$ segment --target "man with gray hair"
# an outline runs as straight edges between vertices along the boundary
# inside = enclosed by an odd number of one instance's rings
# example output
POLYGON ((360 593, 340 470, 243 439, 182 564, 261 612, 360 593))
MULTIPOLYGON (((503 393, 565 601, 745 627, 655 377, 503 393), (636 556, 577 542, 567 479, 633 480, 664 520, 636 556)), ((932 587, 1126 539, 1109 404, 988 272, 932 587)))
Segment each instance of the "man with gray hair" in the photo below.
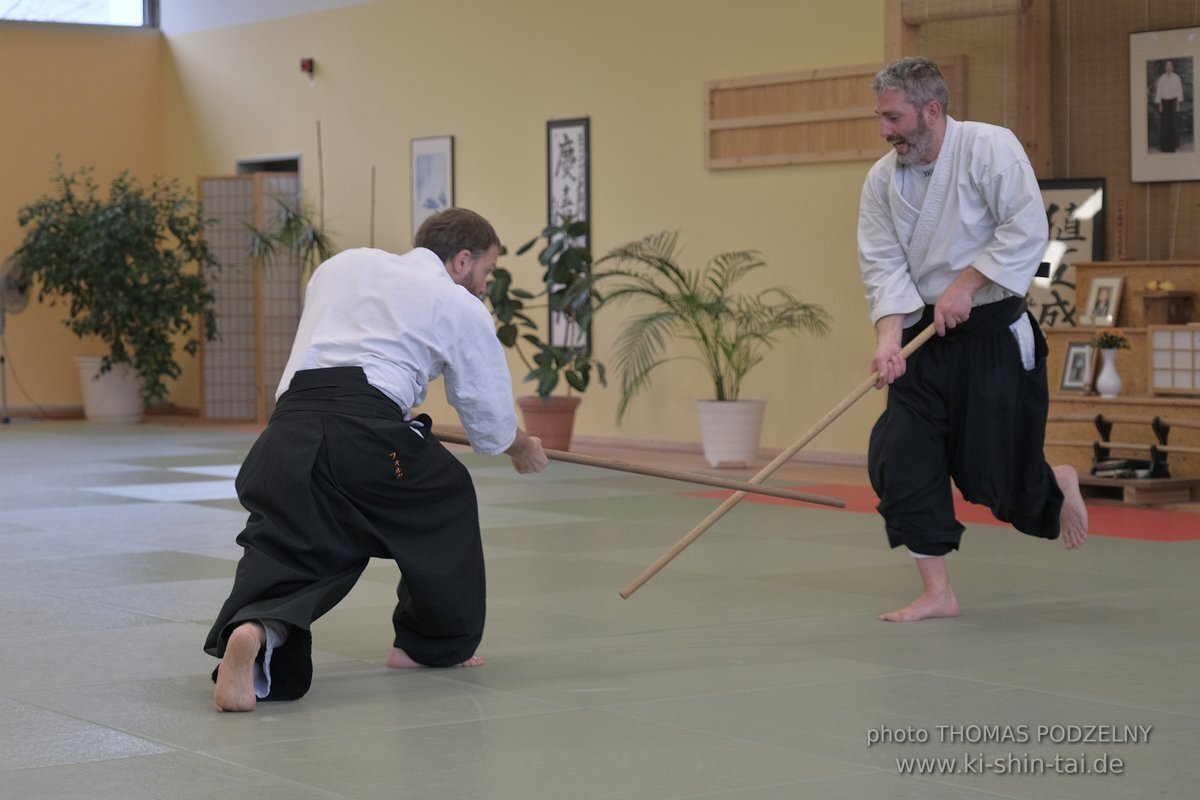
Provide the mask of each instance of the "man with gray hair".
POLYGON ((867 465, 892 548, 904 546, 916 560, 923 593, 902 609, 880 615, 887 622, 958 616, 959 605, 949 580, 945 555, 958 548, 964 527, 955 518, 951 480, 966 500, 989 507, 997 518, 1034 537, 1063 539, 1069 550, 1082 546, 1087 534, 1087 515, 1073 467, 1051 467, 1044 461, 1043 446, 1048 405, 1045 341, 1024 300, 1048 241, 1048 227, 1037 179, 1019 141, 1007 128, 949 118, 947 86, 935 62, 907 57, 884 68, 873 81, 881 135, 893 149, 872 166, 862 188, 858 229, 860 266, 877 343, 871 366, 879 375, 878 388, 889 386, 886 408, 871 433, 867 465), (938 334, 907 360, 900 355, 901 347, 931 323, 938 334))

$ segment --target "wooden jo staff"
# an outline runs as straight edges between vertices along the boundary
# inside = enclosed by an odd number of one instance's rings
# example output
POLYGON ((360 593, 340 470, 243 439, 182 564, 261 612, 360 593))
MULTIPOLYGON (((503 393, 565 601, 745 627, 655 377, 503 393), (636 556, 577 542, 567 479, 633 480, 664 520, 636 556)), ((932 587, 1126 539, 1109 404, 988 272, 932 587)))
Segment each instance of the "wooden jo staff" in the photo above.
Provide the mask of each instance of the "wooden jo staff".
MULTIPOLYGON (((844 500, 773 487, 760 486, 744 482, 688 472, 669 470, 634 464, 614 459, 580 454, 545 448, 546 457, 553 460, 638 474, 734 490, 743 494, 754 493, 792 500, 842 508, 846 505, 844 500)), ((464 445, 470 445, 467 436, 448 432, 437 432, 436 436, 441 442, 464 445)))
MULTIPOLYGON (((746 497, 746 492, 737 492, 726 500, 688 533, 620 591, 620 597, 627 599, 638 589, 737 504, 746 497)), ((783 451, 765 467, 747 482, 751 484, 757 484, 766 479, 873 387, 879 378, 879 373, 875 372, 829 412, 792 445, 783 451)), ((901 355, 906 359, 935 333, 935 326, 931 323, 901 350, 901 355)))

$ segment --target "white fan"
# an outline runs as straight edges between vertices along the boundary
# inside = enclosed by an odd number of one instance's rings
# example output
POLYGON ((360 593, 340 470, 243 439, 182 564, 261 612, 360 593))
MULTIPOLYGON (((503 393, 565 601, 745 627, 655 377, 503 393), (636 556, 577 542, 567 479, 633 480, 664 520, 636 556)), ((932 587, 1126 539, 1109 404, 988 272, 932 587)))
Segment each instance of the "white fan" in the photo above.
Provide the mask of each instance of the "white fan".
POLYGON ((11 255, 0 268, 0 423, 7 425, 10 421, 7 398, 7 374, 4 338, 6 316, 19 313, 28 305, 30 291, 28 283, 20 280, 15 273, 15 263, 11 255))

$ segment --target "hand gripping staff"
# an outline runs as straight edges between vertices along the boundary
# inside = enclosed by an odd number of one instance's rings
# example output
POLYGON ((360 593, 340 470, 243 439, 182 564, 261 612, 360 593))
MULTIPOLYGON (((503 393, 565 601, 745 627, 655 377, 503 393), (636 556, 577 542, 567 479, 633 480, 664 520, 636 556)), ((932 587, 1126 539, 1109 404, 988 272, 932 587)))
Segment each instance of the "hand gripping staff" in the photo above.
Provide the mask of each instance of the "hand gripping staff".
MULTIPOLYGON (((746 491, 739 491, 732 495, 620 591, 620 597, 627 599, 638 589, 737 504, 748 495, 746 491)), ((823 417, 798 440, 778 455, 771 462, 748 481, 752 486, 765 480, 872 388, 879 379, 879 373, 875 372, 823 417)), ((901 350, 901 355, 907 358, 929 339, 935 332, 935 326, 931 324, 921 332, 901 350)))

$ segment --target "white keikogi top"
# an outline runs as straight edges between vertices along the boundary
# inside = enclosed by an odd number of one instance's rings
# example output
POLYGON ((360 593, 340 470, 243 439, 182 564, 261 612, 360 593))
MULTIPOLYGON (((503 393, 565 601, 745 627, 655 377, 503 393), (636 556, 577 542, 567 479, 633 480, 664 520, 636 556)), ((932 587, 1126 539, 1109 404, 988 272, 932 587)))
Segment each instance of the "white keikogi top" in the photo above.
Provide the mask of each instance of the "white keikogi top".
POLYGON ((408 412, 422 404, 432 381, 443 376, 447 401, 457 411, 475 452, 490 455, 501 453, 513 444, 517 428, 511 378, 502 346, 496 337, 492 317, 483 302, 451 279, 442 261, 432 251, 420 247, 402 255, 364 247, 341 252, 319 266, 310 280, 292 351, 276 393, 277 398, 288 388, 295 371, 342 366, 362 366, 368 381, 408 412))
POLYGON ((948 117, 946 133, 921 207, 915 207, 902 196, 900 172, 911 168, 898 166, 894 150, 877 161, 868 172, 861 194, 858 233, 860 263, 872 324, 887 315, 904 314, 906 327, 916 322, 925 304, 934 304, 963 269, 973 266, 992 282, 974 295, 975 306, 1025 294, 1044 255, 1049 233, 1046 215, 1038 183, 1024 150, 1011 130, 983 123, 961 122, 948 117))

